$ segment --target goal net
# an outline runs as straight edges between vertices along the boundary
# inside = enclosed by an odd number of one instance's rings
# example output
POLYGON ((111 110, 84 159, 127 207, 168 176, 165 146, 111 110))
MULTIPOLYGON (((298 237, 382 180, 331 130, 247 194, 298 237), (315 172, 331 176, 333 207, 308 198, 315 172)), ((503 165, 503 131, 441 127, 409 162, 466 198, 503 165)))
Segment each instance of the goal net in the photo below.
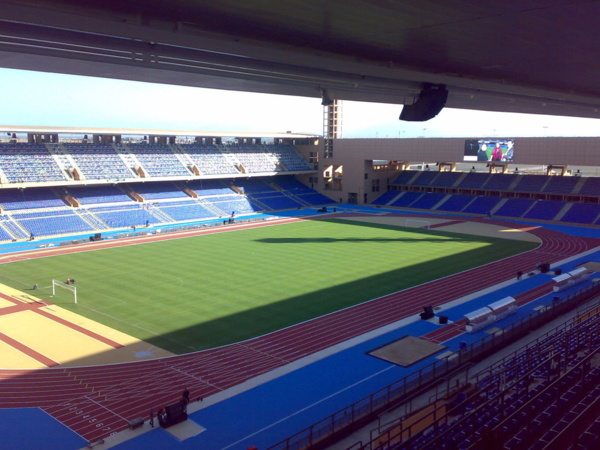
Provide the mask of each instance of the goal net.
POLYGON ((56 294, 56 290, 57 288, 64 289, 73 293, 74 298, 74 302, 77 303, 77 287, 72 284, 67 284, 67 283, 52 279, 52 295, 55 296, 56 294))
POLYGON ((426 220, 412 219, 406 219, 405 223, 405 227, 408 228, 416 228, 429 230, 430 228, 431 223, 430 222, 426 220))

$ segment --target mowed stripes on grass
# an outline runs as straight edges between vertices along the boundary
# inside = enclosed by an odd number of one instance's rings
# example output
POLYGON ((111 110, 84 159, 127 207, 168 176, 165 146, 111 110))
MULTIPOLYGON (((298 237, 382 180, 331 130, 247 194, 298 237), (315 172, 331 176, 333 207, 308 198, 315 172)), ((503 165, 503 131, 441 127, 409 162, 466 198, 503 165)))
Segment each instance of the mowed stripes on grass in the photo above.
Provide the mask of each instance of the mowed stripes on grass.
POLYGON ((535 248, 537 243, 454 234, 431 230, 427 231, 344 220, 314 220, 165 241, 22 261, 1 265, 0 282, 19 289, 27 289, 37 282, 41 288, 34 295, 174 353, 181 353, 215 347, 250 338, 384 295, 535 248), (52 298, 49 286, 52 279, 65 280, 69 278, 76 279, 79 302, 74 304, 71 293, 66 291, 52 298))

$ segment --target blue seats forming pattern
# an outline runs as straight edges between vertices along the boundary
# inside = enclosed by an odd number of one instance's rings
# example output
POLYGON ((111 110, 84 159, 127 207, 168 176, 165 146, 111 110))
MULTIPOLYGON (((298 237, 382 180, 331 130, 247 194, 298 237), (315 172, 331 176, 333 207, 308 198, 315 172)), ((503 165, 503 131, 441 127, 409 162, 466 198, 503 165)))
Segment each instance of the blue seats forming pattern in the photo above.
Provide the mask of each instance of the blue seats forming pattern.
POLYGON ((437 208, 438 210, 459 212, 463 210, 468 204, 472 202, 476 197, 469 195, 456 194, 451 196, 441 205, 437 208))
POLYGON ((4 174, 10 183, 38 182, 55 181, 67 181, 67 175, 60 168, 57 163, 49 152, 46 146, 42 144, 0 144, 0 169, 4 174))
POLYGON ((497 205, 501 199, 500 197, 489 196, 478 196, 468 205, 462 210, 463 213, 476 214, 486 214, 492 211, 497 205))
POLYGON ((128 168, 121 157, 111 145, 105 145, 97 144, 93 145, 85 144, 61 144, 65 149, 73 158, 77 165, 77 167, 86 179, 114 179, 119 180, 133 177, 132 169, 128 168))
POLYGON ((400 447, 404 449, 481 448, 491 448, 489 440, 494 439, 495 447, 508 449, 561 448, 560 442, 595 443, 600 442, 600 419, 592 423, 578 436, 561 433, 586 410, 596 414, 592 408, 600 394, 600 367, 587 363, 583 358, 593 356, 600 343, 600 318, 596 313, 586 320, 573 320, 569 326, 552 331, 494 364, 473 377, 470 385, 448 396, 444 409, 437 412, 435 418, 423 419, 429 424, 422 430, 403 440, 400 447))
POLYGON ((167 177, 190 176, 191 172, 185 167, 181 161, 172 151, 168 145, 162 145, 158 144, 154 145, 146 144, 128 144, 123 146, 137 157, 146 173, 151 177, 167 177))
POLYGON ((565 205, 565 202, 546 200, 542 200, 536 202, 531 208, 523 217, 528 218, 542 220, 553 220, 565 205))

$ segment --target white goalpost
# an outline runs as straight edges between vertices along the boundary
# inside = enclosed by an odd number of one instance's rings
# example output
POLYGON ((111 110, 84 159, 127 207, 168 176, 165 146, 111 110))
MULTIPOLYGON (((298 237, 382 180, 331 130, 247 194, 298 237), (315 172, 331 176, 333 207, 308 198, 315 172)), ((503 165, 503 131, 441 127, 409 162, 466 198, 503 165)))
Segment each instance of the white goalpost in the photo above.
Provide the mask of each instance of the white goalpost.
POLYGON ((68 290, 72 292, 73 292, 74 297, 74 301, 77 305, 78 302, 77 297, 77 287, 72 284, 63 282, 53 279, 52 282, 52 295, 55 296, 56 294, 56 287, 68 290))
POLYGON ((428 220, 412 219, 406 219, 405 222, 405 227, 408 228, 416 228, 429 230, 430 228, 431 222, 427 221, 428 220))

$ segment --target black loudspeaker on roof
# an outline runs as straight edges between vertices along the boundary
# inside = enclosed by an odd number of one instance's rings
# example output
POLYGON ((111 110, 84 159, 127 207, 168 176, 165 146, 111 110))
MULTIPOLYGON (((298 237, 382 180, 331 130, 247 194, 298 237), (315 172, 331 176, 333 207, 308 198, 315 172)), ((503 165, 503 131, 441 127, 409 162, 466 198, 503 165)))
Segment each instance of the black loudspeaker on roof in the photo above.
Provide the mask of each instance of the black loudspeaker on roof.
POLYGON ((426 121, 431 119, 437 115, 445 106, 448 96, 448 91, 444 85, 425 84, 416 101, 410 105, 404 105, 399 118, 400 120, 409 121, 426 121))

